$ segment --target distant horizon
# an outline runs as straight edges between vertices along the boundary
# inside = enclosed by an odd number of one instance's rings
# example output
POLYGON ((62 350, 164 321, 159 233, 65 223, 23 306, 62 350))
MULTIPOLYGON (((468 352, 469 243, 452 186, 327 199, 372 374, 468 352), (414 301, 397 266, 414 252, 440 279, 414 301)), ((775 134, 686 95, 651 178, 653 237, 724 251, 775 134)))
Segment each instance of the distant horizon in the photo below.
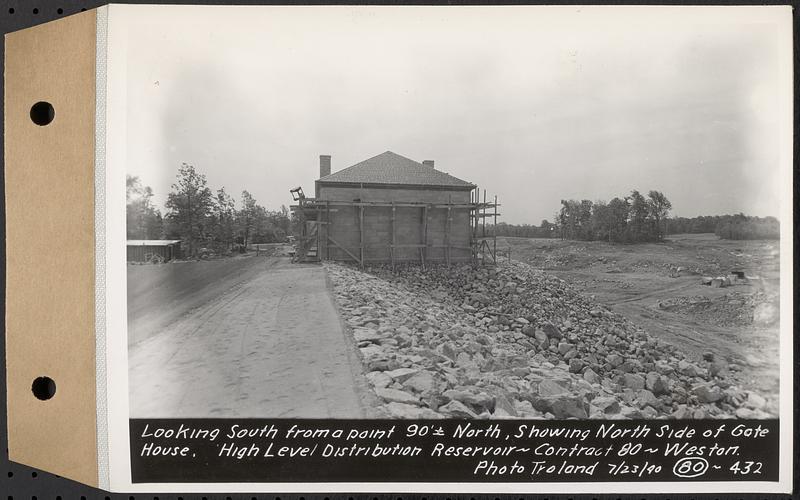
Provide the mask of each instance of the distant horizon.
MULTIPOLYGON (((670 212, 668 219, 681 218, 713 217, 732 216, 742 214, 746 216, 764 218, 770 217, 780 220, 777 215, 748 213, 743 211, 726 213, 719 213, 713 214, 709 213, 693 215, 680 215, 670 212)), ((512 225, 532 225, 539 226, 544 218, 549 222, 555 223, 553 215, 529 222, 508 222, 498 215, 498 223, 504 223, 512 225)), ((275 211, 280 210, 281 205, 285 205, 287 208, 296 203, 289 198, 288 202, 273 206, 265 203, 256 197, 256 202, 268 210, 275 211)), ((602 202, 607 202, 615 197, 625 198, 631 191, 623 195, 616 195, 606 199, 592 199, 584 197, 569 199, 584 200, 589 200, 593 203, 602 202)), ((232 197, 236 203, 236 209, 240 208, 240 204, 241 192, 237 193, 231 192, 226 188, 226 193, 232 197)), ((167 214, 167 210, 163 203, 156 203, 155 206, 164 218, 167 214)), ((218 187, 208 185, 209 189, 214 193, 222 186, 218 187)), ((502 200, 498 195, 499 212, 502 212, 502 200)), ((150 186, 138 175, 143 186, 150 186)), ((645 190, 638 190, 645 196, 650 189, 645 190)), ((554 214, 560 209, 560 205, 554 209, 554 214)), ((205 173, 195 167, 199 174, 205 173)), ((154 198, 158 199, 157 193, 154 192, 154 198)), ((664 193, 667 198, 669 199, 669 193, 664 193)), ((489 220, 486 225, 490 225, 489 220)), ((166 193, 163 197, 166 199, 166 193)))

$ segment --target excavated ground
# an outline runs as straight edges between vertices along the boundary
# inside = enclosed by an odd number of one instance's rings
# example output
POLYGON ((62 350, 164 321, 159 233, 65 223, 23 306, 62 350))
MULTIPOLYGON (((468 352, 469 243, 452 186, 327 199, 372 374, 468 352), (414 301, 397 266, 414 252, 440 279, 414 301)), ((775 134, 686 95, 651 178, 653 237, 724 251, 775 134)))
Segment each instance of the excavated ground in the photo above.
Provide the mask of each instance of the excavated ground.
POLYGON ((608 307, 646 330, 651 337, 676 346, 691 360, 699 363, 708 352, 731 363, 733 383, 771 399, 777 399, 780 377, 779 360, 781 354, 779 320, 780 254, 778 241, 768 240, 736 241, 719 239, 713 234, 669 235, 665 242, 630 245, 611 244, 598 241, 584 242, 529 238, 498 238, 498 247, 511 248, 513 258, 565 280, 593 300, 608 307), (735 281, 732 286, 717 288, 703 285, 704 277, 728 276, 733 271, 743 272, 749 279, 735 281))
POLYGON ((565 280, 513 259, 494 268, 465 266, 421 268, 410 264, 394 271, 382 266, 361 270, 349 265, 325 263, 341 314, 359 348, 366 377, 381 402, 376 415, 400 418, 659 418, 765 418, 777 414, 777 396, 741 387, 736 376, 741 367, 710 349, 697 358, 685 354, 673 344, 653 337, 634 323, 584 294, 565 280))

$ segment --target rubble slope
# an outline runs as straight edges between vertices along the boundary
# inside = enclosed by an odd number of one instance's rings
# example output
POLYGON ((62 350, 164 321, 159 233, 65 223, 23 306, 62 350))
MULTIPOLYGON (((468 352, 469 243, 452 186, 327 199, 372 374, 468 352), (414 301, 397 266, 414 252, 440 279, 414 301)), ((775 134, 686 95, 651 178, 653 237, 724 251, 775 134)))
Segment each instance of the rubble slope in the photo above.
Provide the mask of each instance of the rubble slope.
POLYGON ((731 418, 766 418, 777 404, 751 392, 732 386, 727 361, 707 352, 702 363, 693 363, 676 348, 652 338, 629 321, 579 293, 566 282, 515 260, 494 268, 465 265, 421 267, 411 263, 393 271, 384 265, 361 270, 345 264, 325 263, 342 316, 350 328, 362 356, 366 376, 381 402, 377 416, 404 418, 731 418))

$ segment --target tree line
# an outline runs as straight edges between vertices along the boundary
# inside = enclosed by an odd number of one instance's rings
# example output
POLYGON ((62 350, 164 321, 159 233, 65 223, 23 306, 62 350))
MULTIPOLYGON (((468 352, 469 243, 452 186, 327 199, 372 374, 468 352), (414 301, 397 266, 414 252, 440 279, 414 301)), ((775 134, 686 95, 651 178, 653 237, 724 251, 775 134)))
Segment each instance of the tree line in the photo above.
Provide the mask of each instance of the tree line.
POLYGON ((539 226, 528 224, 519 225, 499 223, 493 228, 497 236, 556 238, 575 240, 602 240, 612 242, 629 242, 662 241, 665 234, 669 212, 673 206, 664 194, 658 191, 649 191, 647 198, 635 189, 629 196, 614 198, 610 201, 572 200, 561 200, 561 208, 555 215, 553 224, 545 218, 539 226))
POLYGON ((668 234, 691 233, 714 233, 721 239, 743 240, 752 239, 780 239, 780 225, 778 219, 770 216, 764 217, 748 216, 740 213, 733 215, 711 216, 700 216, 692 218, 678 217, 669 220, 668 229, 668 234))
POLYGON ((556 233, 561 239, 580 240, 598 240, 629 243, 640 242, 661 242, 666 232, 666 222, 672 205, 665 195, 659 191, 651 190, 646 197, 637 190, 633 190, 628 196, 614 198, 608 202, 584 200, 561 200, 561 208, 556 215, 556 233))
POLYGON ((258 204, 255 198, 246 190, 242 192, 238 209, 234 198, 222 187, 215 191, 208 187, 205 175, 197 172, 194 166, 184 162, 180 167, 165 204, 166 212, 163 216, 158 208, 152 203, 153 191, 149 186, 144 186, 138 177, 126 176, 126 195, 127 239, 178 239, 182 241, 187 256, 194 258, 204 249, 222 253, 246 249, 249 244, 280 242, 285 241, 291 230, 289 212, 285 205, 278 211, 271 211, 258 204))
POLYGON ((500 222, 494 227, 495 235, 498 236, 523 237, 528 238, 550 238, 556 236, 556 225, 545 219, 538 226, 531 224, 508 224, 504 222, 500 222))
POLYGON ((540 225, 499 223, 493 228, 487 228, 487 233, 502 236, 534 238, 556 238, 580 240, 602 240, 616 242, 662 241, 665 235, 691 233, 715 233, 720 239, 780 239, 780 222, 774 217, 758 217, 741 214, 732 215, 685 217, 668 217, 672 203, 660 192, 651 190, 646 198, 636 190, 630 196, 613 198, 610 202, 582 200, 561 200, 561 209, 555 216, 556 224, 544 219, 540 225))

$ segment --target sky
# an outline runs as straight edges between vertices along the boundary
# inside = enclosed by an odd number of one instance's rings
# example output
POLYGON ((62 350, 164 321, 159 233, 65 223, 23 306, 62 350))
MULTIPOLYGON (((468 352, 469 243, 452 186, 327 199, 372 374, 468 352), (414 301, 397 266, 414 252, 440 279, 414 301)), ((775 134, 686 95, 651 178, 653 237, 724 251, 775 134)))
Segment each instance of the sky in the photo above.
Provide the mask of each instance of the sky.
POLYGON ((211 189, 223 187, 238 201, 245 189, 270 210, 291 203, 290 189, 301 185, 309 195, 319 174, 319 154, 331 154, 333 172, 388 150, 418 161, 433 159, 438 169, 480 186, 499 198, 503 222, 537 224, 557 213, 562 199, 608 200, 632 191, 660 190, 672 201, 674 216, 727 214, 778 215, 781 183, 781 114, 791 102, 778 98, 786 71, 781 62, 778 29, 751 10, 737 16, 706 9, 486 7, 257 7, 113 6, 111 28, 127 30, 126 49, 109 48, 109 57, 126 57, 127 170, 152 188, 161 209, 182 161, 206 175, 211 189))

